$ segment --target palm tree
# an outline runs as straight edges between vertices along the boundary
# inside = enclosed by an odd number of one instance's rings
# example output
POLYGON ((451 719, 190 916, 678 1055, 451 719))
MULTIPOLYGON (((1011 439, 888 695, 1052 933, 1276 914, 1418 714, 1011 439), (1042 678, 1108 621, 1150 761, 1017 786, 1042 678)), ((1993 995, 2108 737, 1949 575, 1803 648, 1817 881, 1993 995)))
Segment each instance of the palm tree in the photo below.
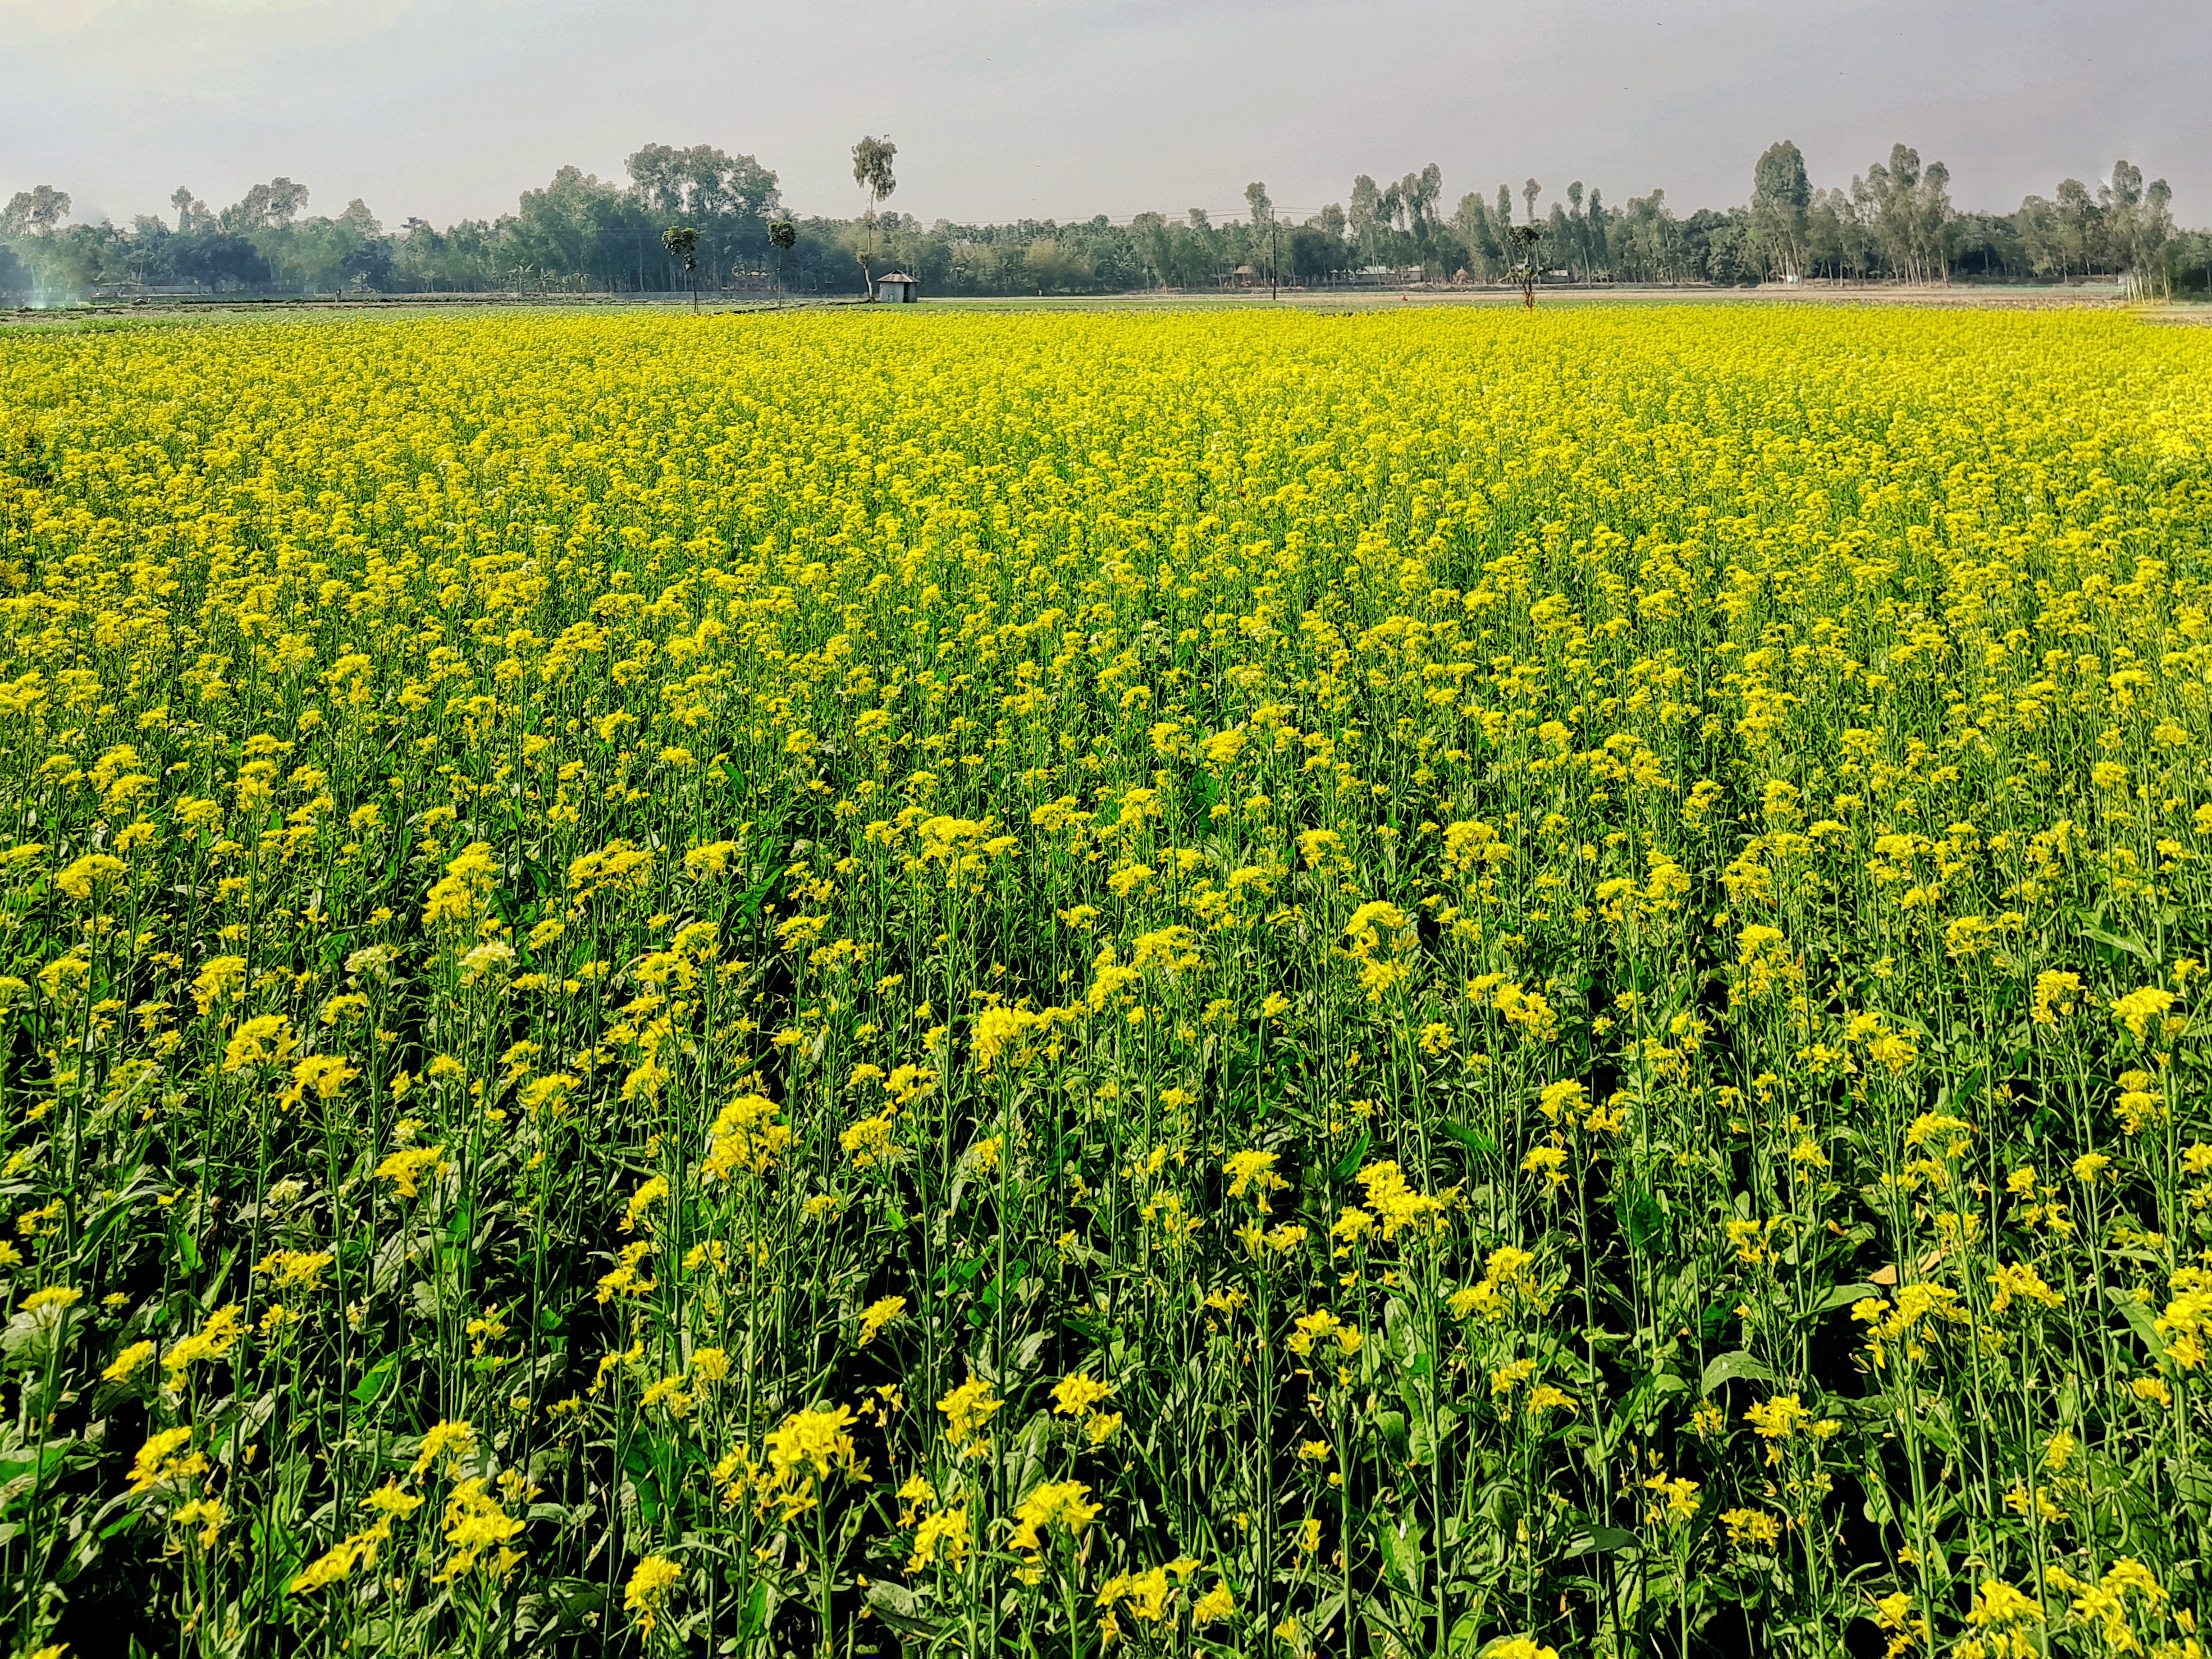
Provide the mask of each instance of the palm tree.
POLYGON ((696 315, 697 309, 696 276, 696 252, 699 240, 699 233, 696 228, 672 226, 664 230, 661 239, 664 247, 671 256, 682 258, 691 294, 692 307, 696 315))
POLYGON ((795 245, 797 235, 796 226, 787 219, 780 218, 770 222, 767 228, 768 240, 776 252, 776 279, 777 303, 780 307, 784 255, 795 245))

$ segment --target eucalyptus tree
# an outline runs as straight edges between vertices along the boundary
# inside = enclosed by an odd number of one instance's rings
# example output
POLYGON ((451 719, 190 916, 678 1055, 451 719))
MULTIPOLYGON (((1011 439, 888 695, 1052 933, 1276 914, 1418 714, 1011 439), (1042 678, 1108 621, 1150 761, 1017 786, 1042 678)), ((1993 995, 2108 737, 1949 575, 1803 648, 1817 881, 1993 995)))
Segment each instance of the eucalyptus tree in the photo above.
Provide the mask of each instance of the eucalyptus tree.
POLYGON ((872 267, 874 248, 874 232, 878 206, 896 191, 893 165, 897 146, 889 139, 866 136, 852 148, 854 179, 867 196, 866 220, 867 239, 866 248, 858 256, 862 267, 866 298, 872 301, 875 299, 872 267))
POLYGON ((2141 169, 2124 159, 2115 163, 2110 182, 2099 187, 2098 204, 2112 264, 2130 298, 2145 298, 2161 291, 2164 283, 2161 254, 2173 228, 2170 212, 2171 190, 2165 179, 2154 180, 2146 187, 2141 169))
POLYGON ((1349 198, 1346 220, 1362 259, 1372 264, 1380 257, 1376 237, 1383 216, 1382 192, 1372 178, 1363 173, 1355 179, 1349 198))
POLYGON ((51 235, 58 225, 69 217, 71 209, 70 195, 47 185, 41 185, 30 191, 16 191, 0 212, 0 235, 51 235))
POLYGON ((1247 185, 1244 193, 1249 212, 1255 248, 1260 236, 1264 234, 1267 240, 1268 269, 1272 298, 1278 297, 1279 282, 1277 264, 1277 219, 1264 182, 1254 181, 1247 185))
POLYGON ((1770 146, 1755 164, 1751 208, 1751 237, 1766 268, 1792 277, 1802 274, 1812 190, 1803 155, 1793 141, 1783 140, 1770 146))
POLYGON ((1870 166, 1863 180, 1854 179, 1853 196, 1863 204, 1892 273, 1910 281, 1937 281, 1948 276, 1952 206, 1948 191, 1950 173, 1940 160, 1923 166, 1917 150, 1899 143, 1893 146, 1887 162, 1870 166))

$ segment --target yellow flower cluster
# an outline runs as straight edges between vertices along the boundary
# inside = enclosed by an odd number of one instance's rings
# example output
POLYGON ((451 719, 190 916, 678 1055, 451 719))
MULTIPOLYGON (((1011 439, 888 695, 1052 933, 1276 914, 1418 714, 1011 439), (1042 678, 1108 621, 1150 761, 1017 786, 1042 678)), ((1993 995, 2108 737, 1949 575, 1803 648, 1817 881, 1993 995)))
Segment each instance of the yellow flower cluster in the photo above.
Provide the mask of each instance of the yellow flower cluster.
POLYGON ((1635 1653, 1721 1639, 1809 1657, 1867 1620, 1899 1652, 2195 1654, 2212 1342, 2212 1130, 2200 1020, 2212 907, 2212 333, 2061 313, 1601 306, 1516 314, 540 315, 21 333, 0 361, 0 1332, 33 1540, 100 1540, 9 1557, 21 1647, 75 1640, 82 1607, 118 1607, 117 1644, 503 1652, 567 1643, 1019 1652, 1635 1653))

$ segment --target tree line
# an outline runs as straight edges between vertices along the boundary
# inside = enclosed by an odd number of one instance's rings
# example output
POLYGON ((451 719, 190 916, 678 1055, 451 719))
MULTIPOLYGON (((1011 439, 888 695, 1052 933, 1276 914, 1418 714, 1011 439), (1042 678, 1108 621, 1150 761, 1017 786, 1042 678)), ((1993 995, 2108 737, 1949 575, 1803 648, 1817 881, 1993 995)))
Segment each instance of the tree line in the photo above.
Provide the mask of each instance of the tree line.
POLYGON ((181 186, 167 216, 141 214, 127 224, 71 222, 69 194, 48 185, 15 192, 0 215, 0 295, 18 305, 123 289, 316 293, 642 292, 775 287, 799 294, 860 295, 867 273, 902 268, 936 295, 1066 294, 1237 285, 1545 281, 1733 285, 1771 281, 2115 281, 2135 295, 2212 286, 2212 234, 2176 227, 2169 186, 2124 160, 2095 185, 2069 179, 2005 214, 1956 208, 1948 167, 1900 143, 1844 185, 1816 189, 1796 143, 1774 143, 1754 163, 1746 204, 1678 215, 1660 188, 1615 205, 1578 179, 1554 193, 1536 179, 1447 198, 1435 163, 1389 183, 1360 174, 1344 199, 1291 222, 1258 182, 1246 187, 1244 211, 958 224, 884 209, 893 145, 872 137, 854 152, 866 210, 851 218, 788 213, 774 169, 711 145, 644 145, 611 181, 567 166, 505 215, 435 227, 416 217, 388 228, 357 198, 335 216, 310 215, 307 187, 279 176, 218 211, 181 186), (680 260, 663 240, 672 227, 697 233, 680 260))

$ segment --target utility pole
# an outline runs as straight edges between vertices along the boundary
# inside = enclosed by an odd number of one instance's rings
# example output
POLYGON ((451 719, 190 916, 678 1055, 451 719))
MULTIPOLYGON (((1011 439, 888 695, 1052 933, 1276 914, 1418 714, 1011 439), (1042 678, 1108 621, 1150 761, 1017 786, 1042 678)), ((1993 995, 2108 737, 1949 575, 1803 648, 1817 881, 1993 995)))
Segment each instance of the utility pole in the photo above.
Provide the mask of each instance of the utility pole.
POLYGON ((1279 302, 1279 264, 1276 253, 1278 222, 1271 216, 1269 222, 1270 247, 1271 302, 1279 302))

